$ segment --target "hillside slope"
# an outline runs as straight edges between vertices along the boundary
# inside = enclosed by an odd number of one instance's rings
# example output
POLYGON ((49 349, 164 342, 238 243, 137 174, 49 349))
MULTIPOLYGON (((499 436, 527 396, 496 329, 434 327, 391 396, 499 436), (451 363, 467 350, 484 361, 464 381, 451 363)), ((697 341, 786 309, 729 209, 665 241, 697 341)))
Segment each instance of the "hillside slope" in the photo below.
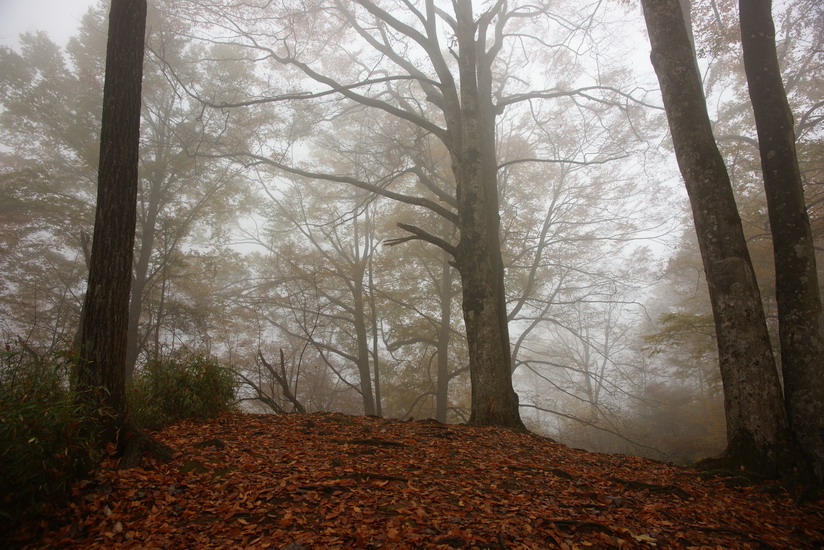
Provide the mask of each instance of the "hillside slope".
POLYGON ((180 451, 174 463, 158 465, 144 458, 143 468, 121 471, 103 468, 94 478, 75 486, 72 504, 52 517, 23 525, 13 538, 31 548, 304 548, 690 548, 811 548, 824 546, 824 501, 795 506, 790 495, 775 484, 749 485, 736 478, 702 480, 696 472, 634 457, 591 453, 567 448, 542 437, 498 429, 445 425, 430 421, 410 422, 335 414, 257 415, 237 413, 204 422, 185 421, 166 428, 156 435, 180 451))

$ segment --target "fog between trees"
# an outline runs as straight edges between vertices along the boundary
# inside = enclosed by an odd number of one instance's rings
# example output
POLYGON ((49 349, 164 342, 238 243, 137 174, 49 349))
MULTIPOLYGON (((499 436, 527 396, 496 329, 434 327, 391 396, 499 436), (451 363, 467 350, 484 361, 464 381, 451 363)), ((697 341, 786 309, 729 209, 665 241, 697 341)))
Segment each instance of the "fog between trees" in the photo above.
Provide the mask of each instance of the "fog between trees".
MULTIPOLYGON (((144 67, 138 219, 129 318, 127 377, 147 360, 195 349, 214 355, 245 379, 238 398, 257 411, 324 410, 528 427, 578 447, 640 454, 684 462, 719 453, 726 446, 721 381, 706 282, 652 67, 641 14, 634 8, 596 3, 508 4, 331 2, 234 3, 205 0, 150 3, 144 67)), ((2 172, 0 308, 5 342, 41 358, 73 347, 85 286, 92 231, 108 7, 104 3, 87 15, 64 52, 42 35, 22 36, 20 51, 0 51, 2 172)), ((778 350, 773 261, 756 137, 743 68, 734 2, 693 2, 694 42, 716 139, 728 169, 773 342, 778 350)), ((815 1, 797 0, 774 5, 782 76, 794 116, 800 170, 818 254, 821 240, 821 45, 824 15, 815 1)))

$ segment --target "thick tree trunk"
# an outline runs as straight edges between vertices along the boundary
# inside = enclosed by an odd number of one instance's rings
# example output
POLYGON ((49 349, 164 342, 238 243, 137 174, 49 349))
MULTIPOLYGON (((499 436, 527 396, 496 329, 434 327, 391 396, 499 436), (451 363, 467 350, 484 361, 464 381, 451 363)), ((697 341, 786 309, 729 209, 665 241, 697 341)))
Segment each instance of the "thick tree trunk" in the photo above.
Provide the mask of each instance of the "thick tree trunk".
POLYGON ((107 402, 115 412, 125 413, 124 372, 134 238, 135 232, 138 154, 146 1, 115 0, 111 7, 105 81, 97 205, 87 293, 85 298, 80 346, 79 381, 83 386, 108 389, 107 402))
POLYGON ((727 458, 771 476, 785 473, 791 462, 791 446, 779 379, 775 366, 759 292, 726 168, 715 142, 706 108, 700 77, 678 0, 642 0, 652 50, 651 59, 659 81, 678 163, 688 192, 709 289, 715 323, 727 423, 727 458))
POLYGON ((774 250, 779 331, 786 408, 793 433, 820 482, 824 479, 824 441, 821 436, 824 425, 824 318, 817 274, 814 248, 796 153, 793 119, 782 80, 776 52, 775 31, 771 13, 771 0, 746 0, 739 3, 744 63, 752 106, 754 111, 774 250))
POLYGON ((127 460, 132 465, 140 449, 151 445, 165 458, 170 458, 172 450, 148 439, 130 426, 125 395, 125 369, 129 305, 135 228, 142 71, 146 10, 146 0, 113 0, 110 13, 101 133, 101 146, 96 215, 88 285, 83 309, 77 375, 78 386, 88 398, 108 407, 115 415, 104 419, 104 435, 108 440, 117 441, 121 449, 131 449, 127 460))
POLYGON ((458 254, 458 264, 461 275, 463 295, 462 306, 469 350, 470 374, 472 391, 470 424, 524 428, 520 418, 517 395, 513 389, 510 369, 511 355, 503 294, 503 274, 500 251, 496 237, 489 235, 488 230, 468 222, 461 224, 462 234, 458 254))
POLYGON ((477 60, 478 51, 483 50, 484 39, 475 40, 476 26, 473 20, 471 0, 458 0, 457 9, 460 85, 460 145, 453 150, 453 169, 456 181, 460 237, 456 260, 463 287, 463 310, 468 340, 472 396, 470 424, 512 427, 525 430, 519 414, 518 397, 513 388, 510 369, 511 357, 504 289, 504 274, 499 235, 500 226, 495 139, 495 116, 492 105, 490 83, 484 81, 483 60, 477 60))

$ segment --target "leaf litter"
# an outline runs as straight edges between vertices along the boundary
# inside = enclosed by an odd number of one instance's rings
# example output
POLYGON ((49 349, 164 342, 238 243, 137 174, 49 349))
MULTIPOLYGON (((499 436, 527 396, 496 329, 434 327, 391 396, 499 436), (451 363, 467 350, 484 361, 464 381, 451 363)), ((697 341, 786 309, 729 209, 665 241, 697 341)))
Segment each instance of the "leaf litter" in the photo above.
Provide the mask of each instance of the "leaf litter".
POLYGON ((231 413, 206 421, 181 421, 154 434, 179 451, 174 461, 165 465, 144 457, 140 468, 119 471, 111 458, 90 479, 74 484, 70 503, 46 516, 30 519, 11 534, 11 546, 29 548, 241 548, 248 549, 419 548, 510 549, 545 548, 824 548, 824 500, 795 504, 793 496, 776 483, 755 483, 736 477, 703 478, 699 472, 633 456, 601 454, 572 449, 537 435, 502 429, 440 424, 432 420, 404 421, 330 413, 271 415, 231 413))

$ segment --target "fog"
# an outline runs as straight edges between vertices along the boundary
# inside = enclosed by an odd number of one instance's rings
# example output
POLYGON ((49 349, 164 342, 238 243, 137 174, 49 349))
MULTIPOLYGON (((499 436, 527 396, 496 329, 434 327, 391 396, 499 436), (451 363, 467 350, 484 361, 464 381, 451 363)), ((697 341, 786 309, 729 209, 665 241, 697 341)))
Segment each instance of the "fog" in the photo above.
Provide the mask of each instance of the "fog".
MULTIPOLYGON (((723 398, 710 300, 687 198, 675 159, 640 10, 600 3, 514 4, 501 12, 484 2, 473 13, 489 32, 468 86, 469 58, 458 15, 438 14, 436 25, 390 2, 383 13, 368 2, 259 8, 254 3, 150 1, 144 73, 137 224, 126 366, 127 378, 141 377, 147 363, 199 353, 213 358, 239 376, 238 406, 255 412, 330 411, 455 422, 470 421, 475 380, 470 374, 491 340, 506 339, 510 345, 487 351, 518 395, 515 406, 529 429, 586 449, 637 454, 684 463, 720 453, 726 444, 723 398)), ((81 313, 94 218, 105 45, 105 5, 81 21, 91 2, 5 2, 0 4, 2 92, 0 98, 0 330, 8 350, 46 358, 72 349, 81 313), (44 29, 53 43, 17 34, 44 29)), ((718 142, 727 163, 768 318, 776 311, 772 253, 752 117, 747 102, 732 7, 717 14, 697 5, 693 17, 696 47, 718 142)), ((806 124, 796 129, 814 236, 821 244, 821 69, 810 65, 821 20, 806 1, 781 3, 775 17, 785 31, 782 52, 790 103, 806 124)))
POLYGON ((0 5, 0 44, 13 46, 17 44, 17 39, 19 34, 42 31, 47 33, 53 41, 62 45, 78 30, 82 17, 88 9, 96 4, 95 0, 67 0, 63 1, 45 0, 1 0, 0 5))

